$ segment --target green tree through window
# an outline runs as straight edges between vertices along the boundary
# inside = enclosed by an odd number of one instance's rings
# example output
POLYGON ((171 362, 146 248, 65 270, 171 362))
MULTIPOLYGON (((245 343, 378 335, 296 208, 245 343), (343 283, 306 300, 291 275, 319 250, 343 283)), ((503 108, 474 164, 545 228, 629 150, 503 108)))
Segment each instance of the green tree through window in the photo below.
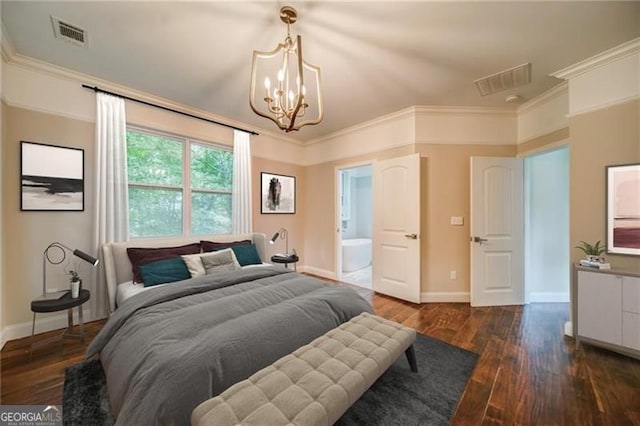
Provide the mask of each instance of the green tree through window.
POLYGON ((187 233, 195 235, 225 233, 231 232, 231 200, 233 155, 229 150, 183 138, 145 132, 140 130, 127 129, 127 153, 129 188, 129 210, 130 238, 142 237, 180 235, 187 233))

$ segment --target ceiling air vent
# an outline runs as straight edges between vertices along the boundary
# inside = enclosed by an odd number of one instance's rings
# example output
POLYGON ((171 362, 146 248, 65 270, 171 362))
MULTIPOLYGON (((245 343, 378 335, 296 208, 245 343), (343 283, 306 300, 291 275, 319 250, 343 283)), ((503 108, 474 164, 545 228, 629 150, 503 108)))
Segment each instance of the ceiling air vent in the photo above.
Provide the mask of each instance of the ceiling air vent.
POLYGON ((58 18, 51 16, 55 37, 74 43, 81 46, 86 47, 87 45, 87 31, 77 26, 62 21, 58 18))
POLYGON ((531 63, 527 63, 499 72, 474 81, 474 83, 482 96, 484 96, 510 89, 527 84, 531 82, 531 63))

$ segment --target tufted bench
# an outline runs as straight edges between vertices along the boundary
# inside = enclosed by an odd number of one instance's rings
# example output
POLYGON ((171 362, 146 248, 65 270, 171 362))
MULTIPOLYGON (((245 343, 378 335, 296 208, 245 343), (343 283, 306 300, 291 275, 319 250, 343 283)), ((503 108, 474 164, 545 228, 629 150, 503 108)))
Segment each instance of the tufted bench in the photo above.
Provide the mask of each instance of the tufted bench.
POLYGON ((192 413, 191 420, 192 426, 218 425, 333 425, 356 400, 405 352, 412 371, 416 372, 417 368, 413 346, 416 336, 415 330, 368 313, 363 313, 256 373, 247 379, 235 384, 219 395, 203 402, 192 413))

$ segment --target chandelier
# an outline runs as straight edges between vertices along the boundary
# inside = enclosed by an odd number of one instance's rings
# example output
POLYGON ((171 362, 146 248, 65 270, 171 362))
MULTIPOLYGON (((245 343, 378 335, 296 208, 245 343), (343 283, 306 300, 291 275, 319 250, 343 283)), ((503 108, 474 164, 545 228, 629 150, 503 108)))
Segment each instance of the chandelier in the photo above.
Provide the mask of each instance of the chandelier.
POLYGON ((286 132, 295 131, 306 125, 312 125, 320 123, 323 118, 323 111, 320 86, 320 69, 304 61, 302 55, 302 40, 299 34, 293 40, 290 33, 290 26, 297 21, 297 12, 293 7, 285 6, 280 9, 280 18, 287 26, 287 34, 284 42, 279 44, 274 50, 267 52, 253 51, 250 94, 250 106, 255 113, 271 120, 281 129, 286 132), (263 82, 263 87, 259 87, 259 82, 263 82))

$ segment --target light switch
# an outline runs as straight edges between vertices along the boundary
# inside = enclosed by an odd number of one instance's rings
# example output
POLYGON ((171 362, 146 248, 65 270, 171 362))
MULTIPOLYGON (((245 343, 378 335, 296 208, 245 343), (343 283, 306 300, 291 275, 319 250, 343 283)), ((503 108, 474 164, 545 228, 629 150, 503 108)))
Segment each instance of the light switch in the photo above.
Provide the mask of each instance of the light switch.
POLYGON ((463 217, 459 216, 452 216, 450 219, 450 224, 456 226, 462 226, 464 222, 463 217))

